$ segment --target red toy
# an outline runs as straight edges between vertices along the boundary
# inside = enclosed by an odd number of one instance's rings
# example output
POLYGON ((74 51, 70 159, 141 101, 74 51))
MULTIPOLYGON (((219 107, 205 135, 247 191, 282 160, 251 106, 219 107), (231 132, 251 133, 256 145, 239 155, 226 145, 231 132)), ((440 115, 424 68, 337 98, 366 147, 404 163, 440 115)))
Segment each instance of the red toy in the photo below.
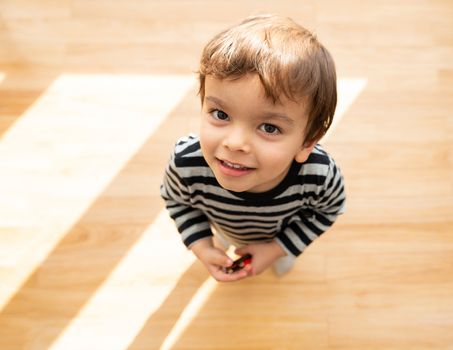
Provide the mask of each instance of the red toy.
POLYGON ((228 267, 227 266, 224 270, 225 273, 230 274, 235 272, 243 268, 247 265, 251 264, 252 260, 252 255, 248 254, 247 254, 234 261, 232 265, 228 267))

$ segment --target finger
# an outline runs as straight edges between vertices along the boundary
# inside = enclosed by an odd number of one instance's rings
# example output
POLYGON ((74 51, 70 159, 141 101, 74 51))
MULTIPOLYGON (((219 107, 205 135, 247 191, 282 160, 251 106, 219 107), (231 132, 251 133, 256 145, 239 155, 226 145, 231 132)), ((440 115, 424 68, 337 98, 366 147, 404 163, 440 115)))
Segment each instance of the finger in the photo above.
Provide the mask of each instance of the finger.
POLYGON ((231 282, 240 280, 245 278, 248 277, 248 272, 243 269, 233 273, 228 274, 219 269, 220 270, 214 271, 213 271, 212 275, 217 281, 224 282, 231 282))
POLYGON ((227 256, 224 252, 219 250, 215 250, 211 256, 209 258, 209 263, 219 266, 224 267, 232 266, 230 265, 233 263, 232 259, 227 256))
POLYGON ((245 270, 241 270, 230 274, 223 274, 223 277, 224 281, 229 282, 238 281, 248 277, 249 276, 247 272, 245 270))
POLYGON ((247 276, 254 276, 255 274, 255 269, 252 264, 250 264, 246 265, 243 269, 247 274, 247 276))

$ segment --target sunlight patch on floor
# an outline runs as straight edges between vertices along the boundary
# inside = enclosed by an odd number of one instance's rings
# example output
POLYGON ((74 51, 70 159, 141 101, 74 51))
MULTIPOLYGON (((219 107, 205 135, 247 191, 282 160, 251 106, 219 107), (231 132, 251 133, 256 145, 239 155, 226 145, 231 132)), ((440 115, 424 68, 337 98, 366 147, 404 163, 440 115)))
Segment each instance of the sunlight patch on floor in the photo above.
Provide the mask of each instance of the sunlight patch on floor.
POLYGON ((0 269, 2 281, 0 291, 0 310, 35 268, 40 264, 73 224, 77 221, 135 153, 158 128, 160 124, 194 85, 194 78, 190 75, 120 75, 62 74, 48 88, 3 135, 0 145, 0 232, 3 238, 0 250, 0 269))
POLYGON ((326 135, 322 138, 321 143, 325 143, 325 142, 330 136, 334 131, 336 127, 340 122, 343 117, 347 111, 354 102, 365 88, 367 84, 367 79, 363 78, 339 78, 337 84, 337 91, 338 97, 336 110, 332 124, 326 135))
MULTIPOLYGON (((166 210, 162 210, 154 221, 120 262, 103 284, 86 304, 50 348, 54 350, 89 349, 93 347, 93 339, 97 339, 95 348, 117 350, 126 349, 138 334, 147 320, 161 305, 174 288, 182 274, 191 266, 195 259, 192 253, 183 245, 171 219, 166 210), (111 332, 115 332, 115 337, 110 336, 111 332)), ((189 312, 185 311, 182 317, 189 312)))
POLYGON ((197 316, 199 312, 202 308, 205 303, 209 298, 217 285, 217 281, 216 281, 210 276, 197 291, 191 300, 187 305, 181 314, 179 318, 171 330, 161 346, 159 350, 171 350, 176 343, 195 317, 197 316))

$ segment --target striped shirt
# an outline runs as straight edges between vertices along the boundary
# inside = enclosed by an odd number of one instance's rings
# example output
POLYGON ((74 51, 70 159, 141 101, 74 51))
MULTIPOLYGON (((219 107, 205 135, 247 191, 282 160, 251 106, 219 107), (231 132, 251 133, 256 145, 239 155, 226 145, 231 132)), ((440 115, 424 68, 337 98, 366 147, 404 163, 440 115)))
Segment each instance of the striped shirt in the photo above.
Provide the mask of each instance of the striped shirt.
POLYGON ((175 222, 184 244, 189 247, 196 241, 213 235, 212 228, 221 232, 231 241, 240 246, 252 243, 276 240, 288 255, 298 256, 312 242, 330 227, 339 215, 344 212, 345 198, 343 178, 333 159, 324 151, 320 145, 316 145, 307 160, 303 163, 293 162, 285 178, 274 188, 263 193, 240 192, 229 191, 221 187, 202 155, 198 136, 190 135, 178 141, 166 169, 163 183, 161 187, 161 194, 171 217, 175 222))

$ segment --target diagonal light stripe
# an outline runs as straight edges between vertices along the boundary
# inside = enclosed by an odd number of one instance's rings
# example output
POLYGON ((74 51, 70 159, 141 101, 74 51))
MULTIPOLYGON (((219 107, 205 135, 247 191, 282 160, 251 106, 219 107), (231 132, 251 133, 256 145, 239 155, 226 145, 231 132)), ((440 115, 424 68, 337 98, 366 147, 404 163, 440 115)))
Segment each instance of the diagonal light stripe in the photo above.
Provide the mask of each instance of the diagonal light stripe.
POLYGON ((206 301, 210 297, 216 286, 217 282, 211 277, 209 277, 198 290, 191 300, 187 305, 181 314, 178 320, 172 328, 160 348, 160 350, 171 350, 172 348, 190 324, 194 318, 195 318, 206 301))
POLYGON ((333 121, 331 126, 326 135, 322 138, 321 143, 325 143, 325 142, 330 136, 334 131, 336 127, 340 122, 346 112, 364 89, 367 84, 367 79, 361 78, 339 78, 337 83, 338 99, 337 106, 333 121))
POLYGON ((161 122, 193 86, 195 80, 189 75, 178 76, 130 75, 98 75, 62 74, 3 136, 0 143, 0 232, 3 241, 0 250, 0 310, 35 268, 40 264, 68 230, 73 225, 111 181, 125 164, 158 128, 161 122))
POLYGON ((149 316, 155 312, 174 288, 180 277, 195 259, 192 253, 184 247, 166 210, 162 210, 160 214, 144 233, 93 296, 80 311, 71 323, 54 343, 50 349, 55 350, 98 349, 121 350, 127 348, 145 324, 149 316))

